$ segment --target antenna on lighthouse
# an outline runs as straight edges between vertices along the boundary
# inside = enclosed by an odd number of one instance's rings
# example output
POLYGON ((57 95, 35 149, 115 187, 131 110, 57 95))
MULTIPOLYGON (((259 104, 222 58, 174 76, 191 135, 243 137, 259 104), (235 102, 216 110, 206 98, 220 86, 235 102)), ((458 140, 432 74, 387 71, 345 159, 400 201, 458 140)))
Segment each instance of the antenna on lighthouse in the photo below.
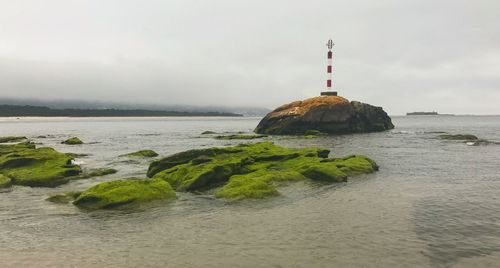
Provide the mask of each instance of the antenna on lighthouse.
POLYGON ((332 66, 333 54, 332 50, 334 45, 332 39, 329 39, 326 45, 327 45, 328 50, 327 55, 327 82, 326 91, 322 92, 321 93, 322 96, 337 96, 337 92, 336 91, 332 91, 332 76, 333 70, 332 66))

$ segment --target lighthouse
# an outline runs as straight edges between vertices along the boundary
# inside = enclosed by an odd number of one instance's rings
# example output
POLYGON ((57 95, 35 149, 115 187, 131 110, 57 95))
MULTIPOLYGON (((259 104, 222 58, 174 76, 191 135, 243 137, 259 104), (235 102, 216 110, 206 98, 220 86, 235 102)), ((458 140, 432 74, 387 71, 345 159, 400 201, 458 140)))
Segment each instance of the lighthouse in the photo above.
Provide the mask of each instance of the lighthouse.
POLYGON ((326 91, 321 92, 321 96, 337 96, 337 92, 336 91, 332 91, 332 77, 333 69, 332 67, 333 53, 332 51, 334 44, 331 38, 327 43, 326 45, 328 49, 327 56, 327 76, 326 91))

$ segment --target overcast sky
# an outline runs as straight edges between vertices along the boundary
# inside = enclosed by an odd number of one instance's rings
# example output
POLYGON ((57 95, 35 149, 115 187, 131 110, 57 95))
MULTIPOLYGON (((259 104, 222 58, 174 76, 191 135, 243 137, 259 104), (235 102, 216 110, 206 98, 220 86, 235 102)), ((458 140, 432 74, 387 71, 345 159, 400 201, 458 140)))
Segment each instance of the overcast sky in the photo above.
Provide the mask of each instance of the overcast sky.
POLYGON ((252 106, 272 108, 290 101, 318 95, 326 83, 326 40, 334 39, 334 88, 344 97, 384 107, 389 114, 403 114, 409 111, 436 111, 446 113, 500 114, 500 0, 413 0, 353 0, 347 1, 325 0, 294 1, 256 0, 44 0, 0 0, 0 97, 55 99, 74 99, 169 104, 252 106))

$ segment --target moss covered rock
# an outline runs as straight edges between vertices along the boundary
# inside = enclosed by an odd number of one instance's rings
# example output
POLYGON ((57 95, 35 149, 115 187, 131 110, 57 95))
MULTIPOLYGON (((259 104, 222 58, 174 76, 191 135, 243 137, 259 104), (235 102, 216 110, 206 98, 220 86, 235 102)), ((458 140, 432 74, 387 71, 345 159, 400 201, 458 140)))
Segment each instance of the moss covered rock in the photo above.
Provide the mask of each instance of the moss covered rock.
POLYGON ((81 168, 77 165, 72 164, 72 158, 51 148, 46 147, 36 148, 34 144, 26 142, 12 145, 0 145, 0 173, 12 179, 12 184, 30 186, 53 187, 68 182, 72 177, 81 174, 81 168))
POLYGON ((145 157, 143 158, 150 157, 155 157, 159 154, 152 150, 141 150, 139 151, 138 151, 126 154, 120 155, 120 157, 145 157))
POLYGON ((65 204, 66 204, 75 200, 81 193, 82 192, 70 192, 66 193, 53 195, 46 199, 46 200, 54 203, 65 204))
POLYGON ((343 158, 328 158, 329 150, 322 148, 310 148, 294 149, 277 146, 269 142, 263 142, 254 144, 229 147, 186 151, 156 161, 151 164, 148 171, 148 176, 166 181, 177 191, 201 191, 216 188, 216 197, 231 199, 258 198, 277 195, 276 184, 285 181, 292 181, 308 179, 332 182, 341 182, 346 180, 348 176, 373 172, 379 168, 374 161, 365 156, 350 156, 343 158))
POLYGON ((77 137, 73 137, 71 138, 70 138, 62 142, 62 144, 73 145, 83 144, 83 141, 81 140, 77 137))
POLYGON ((13 142, 20 142, 26 140, 27 138, 23 136, 8 136, 4 137, 0 137, 0 143, 13 142))
POLYGON ((200 157, 207 158, 217 155, 229 153, 235 153, 242 150, 234 147, 220 148, 215 147, 215 148, 200 149, 184 151, 158 160, 151 163, 148 169, 147 176, 150 177, 161 171, 183 164, 187 163, 191 161, 200 157))
POLYGON ((264 181, 244 175, 234 175, 227 184, 217 191, 215 195, 216 197, 228 199, 233 200, 238 200, 250 198, 255 199, 261 199, 266 197, 279 195, 279 193, 274 185, 264 181))
POLYGON ((12 179, 6 176, 0 174, 0 188, 7 188, 11 186, 12 184, 12 179))
POLYGON ((230 181, 215 192, 215 197, 233 200, 237 200, 249 198, 257 199, 261 199, 266 197, 280 195, 276 188, 276 184, 280 182, 291 181, 297 181, 306 179, 306 177, 299 172, 290 170, 288 171, 281 171, 265 170, 260 170, 245 174, 231 176, 230 181))
POLYGON ((108 209, 128 207, 155 200, 168 199, 175 198, 175 193, 168 183, 159 179, 127 179, 100 183, 88 189, 79 195, 73 203, 74 205, 85 208, 92 209, 108 209))

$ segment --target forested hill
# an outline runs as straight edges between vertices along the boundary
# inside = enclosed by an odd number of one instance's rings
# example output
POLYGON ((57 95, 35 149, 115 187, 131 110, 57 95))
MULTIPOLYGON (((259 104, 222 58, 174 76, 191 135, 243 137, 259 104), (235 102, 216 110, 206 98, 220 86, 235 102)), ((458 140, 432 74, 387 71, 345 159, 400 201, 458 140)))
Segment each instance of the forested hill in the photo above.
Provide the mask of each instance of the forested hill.
POLYGON ((42 106, 20 105, 0 105, 0 117, 16 117, 29 116, 52 117, 60 116, 67 117, 143 117, 166 116, 229 116, 238 117, 243 116, 240 114, 231 113, 225 112, 194 112, 172 111, 147 110, 145 109, 54 109, 42 106))

